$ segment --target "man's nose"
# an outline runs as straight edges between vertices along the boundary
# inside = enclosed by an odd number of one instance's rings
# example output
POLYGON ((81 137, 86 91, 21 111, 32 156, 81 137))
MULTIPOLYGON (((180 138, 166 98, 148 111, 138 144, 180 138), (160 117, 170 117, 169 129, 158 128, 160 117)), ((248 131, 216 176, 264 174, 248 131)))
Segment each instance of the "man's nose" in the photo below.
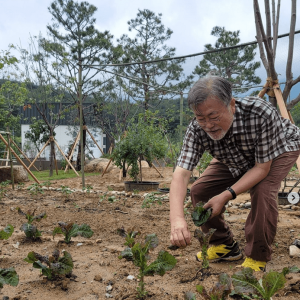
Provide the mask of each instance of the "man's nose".
POLYGON ((207 120, 205 124, 205 127, 209 129, 213 128, 214 127, 214 123, 212 122, 207 120))

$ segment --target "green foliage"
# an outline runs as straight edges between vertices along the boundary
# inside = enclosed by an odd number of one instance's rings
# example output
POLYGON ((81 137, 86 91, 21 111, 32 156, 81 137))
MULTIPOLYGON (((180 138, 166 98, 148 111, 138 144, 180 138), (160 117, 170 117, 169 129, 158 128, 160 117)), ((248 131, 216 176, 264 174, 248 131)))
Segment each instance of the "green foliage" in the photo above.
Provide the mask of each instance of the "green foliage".
POLYGON ((184 300, 196 300, 196 295, 194 293, 190 292, 186 292, 184 295, 184 300))
POLYGON ((14 268, 10 268, 4 269, 0 268, 0 290, 2 289, 4 284, 7 284, 13 286, 17 286, 19 282, 19 277, 16 272, 14 268))
POLYGON ((149 208, 153 205, 157 203, 157 204, 162 205, 161 197, 156 195, 161 193, 157 192, 153 192, 148 194, 147 194, 144 199, 142 204, 142 208, 149 208))
POLYGON ((6 240, 11 236, 14 231, 14 227, 10 224, 8 224, 4 229, 0 231, 0 240, 6 239, 4 240, 6 240))
POLYGON ((147 262, 149 259, 149 252, 158 246, 158 239, 156 234, 150 234, 146 236, 144 242, 141 243, 137 242, 133 243, 132 248, 128 247, 123 251, 121 253, 119 257, 120 259, 124 258, 128 260, 133 261, 134 265, 140 268, 139 273, 139 277, 140 281, 137 289, 138 293, 138 298, 143 299, 147 294, 147 290, 146 292, 145 287, 144 276, 152 276, 155 274, 162 276, 164 275, 166 271, 172 270, 178 261, 170 254, 166 251, 159 251, 157 259, 148 265, 147 262))
POLYGON ((61 185, 61 193, 64 195, 68 198, 70 194, 71 194, 73 193, 68 186, 61 185))
POLYGON ((27 190, 29 190, 30 194, 35 195, 39 194, 43 194, 44 192, 42 188, 42 185, 37 183, 34 183, 28 187, 27 190))
POLYGON ((90 194, 90 193, 93 188, 93 186, 91 185, 86 185, 86 187, 82 189, 85 191, 86 191, 86 193, 90 194))
POLYGON ((34 240, 35 240, 41 236, 42 234, 42 232, 38 230, 36 226, 32 224, 35 221, 39 222, 43 219, 47 217, 46 213, 43 213, 35 216, 35 209, 32 213, 30 210, 26 213, 22 211, 18 206, 17 209, 17 210, 19 214, 25 216, 25 218, 29 221, 26 223, 22 224, 22 226, 20 228, 21 231, 25 231, 24 232, 27 238, 34 240))
POLYGON ((213 158, 211 154, 206 151, 205 151, 199 161, 196 168, 199 172, 199 176, 203 173, 210 163, 213 158))
POLYGON ((2 200, 7 190, 6 187, 12 182, 9 180, 5 180, 7 181, 2 181, 0 184, 0 201, 2 200))
POLYGON ((29 263, 32 263, 34 268, 41 269, 42 274, 50 280, 55 280, 58 276, 63 275, 70 275, 72 271, 73 267, 73 263, 71 255, 66 251, 63 252, 63 256, 60 258, 60 253, 57 249, 53 251, 52 256, 43 256, 35 252, 30 252, 24 260, 29 263))
POLYGON ((42 185, 42 186, 46 186, 49 191, 49 188, 52 184, 52 182, 48 180, 48 181, 43 182, 42 185))
POLYGON ((135 238, 138 237, 136 236, 141 234, 141 232, 139 231, 135 231, 134 228, 130 228, 126 230, 125 230, 123 226, 122 227, 117 229, 117 232, 120 236, 125 237, 126 242, 123 244, 131 248, 133 247, 135 243, 135 238))
POLYGON ((141 174, 141 182, 142 180, 142 172, 140 164, 142 160, 146 160, 151 167, 154 158, 158 159, 164 157, 167 149, 167 146, 162 132, 156 121, 156 113, 152 113, 148 111, 144 114, 140 114, 137 123, 132 119, 125 137, 122 138, 120 142, 118 142, 112 154, 112 158, 116 166, 123 169, 123 174, 127 167, 132 167, 128 174, 136 181, 138 181, 138 175, 141 174))
POLYGON ((218 276, 219 281, 208 291, 201 285, 197 285, 196 287, 197 291, 201 294, 204 299, 209 300, 225 300, 230 293, 231 291, 231 278, 225 273, 223 273, 218 276))
MULTIPOLYGON (((199 64, 195 69, 193 73, 203 77, 208 74, 217 75, 226 78, 233 84, 233 88, 239 88, 244 87, 236 92, 238 94, 249 90, 250 86, 254 84, 259 84, 262 80, 257 76, 255 76, 255 72, 260 66, 260 62, 254 62, 256 52, 254 51, 258 45, 250 45, 244 47, 232 49, 215 53, 211 53, 205 54, 199 64)), ((210 34, 218 38, 214 45, 208 44, 205 45, 204 50, 207 51, 236 45, 240 43, 240 39, 239 37, 240 31, 228 31, 223 27, 215 26, 210 34)))
MULTIPOLYGON (((149 85, 156 86, 163 86, 170 90, 183 90, 191 84, 192 75, 183 79, 183 69, 181 66, 185 59, 176 59, 152 64, 134 65, 119 67, 118 73, 120 74, 138 79, 141 83, 131 80, 129 84, 127 79, 118 78, 118 82, 123 89, 130 97, 141 103, 146 111, 152 105, 157 105, 165 96, 166 92, 162 90, 150 88, 149 85)), ((167 46, 167 41, 171 38, 172 30, 163 26, 161 18, 163 14, 156 14, 148 9, 140 10, 139 8, 136 18, 128 21, 129 31, 136 35, 132 38, 127 35, 122 35, 118 42, 122 46, 124 51, 121 60, 122 64, 134 61, 144 61, 153 60, 175 56, 175 48, 167 46)), ((173 97, 171 91, 167 97, 173 97)))
POLYGON ((52 234, 54 239, 55 234, 63 234, 65 238, 64 237, 64 242, 68 244, 71 242, 71 238, 73 237, 80 236, 87 238, 89 238, 93 235, 93 231, 91 229, 89 225, 85 224, 79 225, 72 223, 70 223, 58 222, 59 226, 54 229, 52 234))
POLYGON ((195 225, 195 226, 199 227, 205 224, 211 216, 212 210, 211 208, 207 209, 205 209, 203 208, 204 204, 203 202, 198 202, 196 205, 194 210, 192 214, 192 219, 195 225))
POLYGON ((259 280, 253 275, 253 270, 250 268, 244 268, 243 270, 239 271, 232 275, 232 283, 234 287, 236 293, 241 294, 245 294, 256 295, 263 298, 265 300, 270 300, 273 295, 279 290, 283 288, 286 281, 285 278, 284 272, 278 273, 280 272, 271 271, 263 275, 263 279, 259 280))

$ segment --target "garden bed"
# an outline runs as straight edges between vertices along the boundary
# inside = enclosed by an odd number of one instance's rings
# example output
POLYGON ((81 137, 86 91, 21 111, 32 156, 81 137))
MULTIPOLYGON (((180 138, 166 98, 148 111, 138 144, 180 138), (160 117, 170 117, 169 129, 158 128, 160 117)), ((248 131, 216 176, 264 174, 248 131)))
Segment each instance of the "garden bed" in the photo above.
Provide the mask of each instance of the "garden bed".
MULTIPOLYGON (((44 194, 31 195, 26 188, 33 183, 27 183, 23 189, 13 191, 9 188, 0 204, 0 230, 10 223, 15 227, 15 233, 6 241, 0 241, 2 252, 0 258, 0 268, 14 267, 20 278, 19 286, 15 287, 5 285, 0 294, 1 300, 4 295, 17 299, 29 300, 78 299, 85 300, 107 299, 109 293, 113 299, 135 299, 135 292, 137 285, 138 268, 128 261, 118 259, 119 252, 124 249, 124 238, 117 234, 117 229, 123 226, 125 229, 133 227, 145 234, 156 233, 160 242, 159 246, 154 250, 153 259, 160 250, 166 250, 175 256, 178 262, 174 269, 168 272, 163 276, 145 277, 146 288, 149 292, 148 299, 184 299, 184 292, 195 291, 196 284, 202 284, 209 288, 217 279, 217 274, 225 272, 231 275, 239 269, 238 266, 244 261, 215 263, 210 264, 210 276, 202 280, 201 276, 192 282, 180 283, 193 277, 202 265, 195 260, 195 254, 200 250, 198 242, 194 238, 191 247, 174 251, 168 249, 170 232, 168 195, 161 193, 165 201, 150 203, 150 208, 141 208, 145 192, 125 194, 123 182, 118 182, 119 170, 114 169, 103 177, 95 176, 86 179, 86 184, 93 187, 89 193, 75 192, 68 195, 52 189, 67 186, 73 189, 80 190, 81 177, 54 181, 50 190, 44 190, 44 194), (55 248, 69 252, 72 256, 74 263, 73 273, 77 278, 68 278, 63 281, 47 281, 40 275, 40 271, 23 260, 31 250, 49 256, 55 248), (95 234, 91 238, 75 237, 69 245, 62 242, 63 236, 57 235, 52 239, 52 231, 59 221, 89 224, 95 234), (24 221, 23 217, 18 214, 16 207, 20 207, 24 211, 35 208, 37 214, 46 212, 47 218, 36 224, 43 232, 40 241, 28 242, 20 228, 24 221), (129 275, 135 276, 133 280, 127 279, 129 275)), ((267 264, 267 270, 280 270, 284 267, 295 265, 300 267, 300 258, 289 258, 289 246, 300 234, 300 211, 282 208, 280 211, 277 235, 273 246, 274 252, 272 261, 267 264)), ((244 225, 249 210, 236 205, 250 200, 249 194, 242 194, 232 201, 233 206, 228 208, 226 218, 242 248, 245 244, 244 225)), ((165 178, 160 178, 154 169, 144 168, 143 173, 145 180, 160 181, 160 188, 169 188, 172 174, 172 168, 159 169, 165 178)), ((300 299, 300 294, 292 290, 288 293, 292 279, 286 283, 286 290, 279 292, 277 299, 300 299)), ((191 231, 196 229, 188 213, 186 217, 191 231)), ((202 299, 199 294, 196 299, 202 299)))

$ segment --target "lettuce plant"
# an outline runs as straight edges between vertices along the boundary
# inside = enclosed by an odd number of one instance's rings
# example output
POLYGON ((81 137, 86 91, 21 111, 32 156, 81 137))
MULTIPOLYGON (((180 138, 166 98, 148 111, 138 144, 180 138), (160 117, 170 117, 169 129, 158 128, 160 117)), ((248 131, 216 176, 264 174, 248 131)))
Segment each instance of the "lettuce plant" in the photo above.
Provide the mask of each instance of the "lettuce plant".
POLYGON ((26 189, 29 190, 30 194, 35 195, 40 194, 38 193, 42 194, 44 193, 44 192, 42 188, 42 185, 37 183, 35 183, 31 185, 26 189))
POLYGON ((203 202, 198 202, 200 203, 197 203, 192 214, 192 219, 195 225, 195 226, 199 227, 205 224, 211 216, 212 210, 211 208, 207 209, 205 209, 203 208, 204 204, 203 202))
POLYGON ((93 231, 91 229, 89 225, 85 224, 80 225, 72 223, 70 223, 58 222, 59 226, 54 229, 52 234, 54 239, 55 234, 62 234, 65 236, 64 241, 67 244, 71 242, 71 238, 73 237, 80 236, 87 238, 89 238, 93 235, 93 231))
POLYGON ((72 192, 68 186, 61 185, 61 193, 66 196, 67 200, 68 199, 70 194, 72 194, 72 192))
POLYGON ((131 248, 134 246, 135 242, 135 238, 136 236, 141 234, 141 232, 140 231, 136 231, 135 232, 134 227, 129 229, 126 231, 122 225, 122 228, 119 228, 118 227, 117 232, 120 236, 125 237, 126 242, 123 244, 131 248))
POLYGON ((157 203, 157 204, 162 205, 162 202, 161 197, 155 195, 160 193, 154 192, 147 194, 146 197, 144 199, 142 204, 142 208, 149 208, 153 205, 157 203))
POLYGON ((73 261, 71 255, 66 251, 63 252, 63 256, 60 258, 60 253, 58 249, 53 251, 52 256, 43 256, 35 252, 29 252, 27 257, 23 260, 29 263, 32 263, 34 268, 41 269, 42 274, 50 280, 55 280, 58 276, 63 275, 70 275, 72 271, 73 267, 73 261))
POLYGON ((162 276, 164 275, 166 271, 173 269, 176 264, 177 260, 170 254, 166 251, 159 251, 157 259, 148 265, 147 262, 149 259, 149 252, 158 246, 158 239, 156 234, 150 234, 145 236, 145 241, 141 243, 135 242, 132 248, 128 247, 123 251, 121 253, 119 257, 120 259, 124 258, 128 260, 133 261, 134 265, 140 268, 138 278, 140 279, 138 288, 137 289, 139 299, 144 298, 147 294, 145 287, 144 276, 152 276, 155 274, 162 276))
POLYGON ((208 291, 201 285, 197 285, 196 288, 197 290, 202 296, 205 300, 225 300, 230 293, 231 291, 231 279, 228 274, 224 273, 223 273, 219 275, 219 281, 208 291))
POLYGON ((0 240, 4 240, 4 239, 6 240, 11 236, 14 231, 14 227, 10 224, 8 224, 4 229, 0 231, 0 240))
POLYGON ((17 286, 19 282, 19 277, 16 272, 14 268, 11 267, 11 268, 4 269, 0 268, 0 292, 3 287, 4 284, 7 284, 13 286, 17 286))
POLYGON ((256 278, 253 274, 253 270, 250 268, 245 268, 232 275, 232 285, 233 283, 235 293, 243 295, 244 294, 249 294, 258 296, 265 300, 270 300, 273 295, 279 290, 283 288, 286 282, 285 277, 288 271, 284 269, 282 272, 271 271, 263 275, 262 279, 258 280, 256 278))
POLYGON ((9 180, 7 180, 0 183, 0 201, 1 201, 5 194, 6 190, 7 191, 6 187, 12 182, 9 180))
POLYGON ((19 214, 25 216, 28 221, 27 223, 22 224, 20 230, 25 232, 26 237, 30 239, 35 240, 41 236, 42 234, 42 232, 38 230, 36 226, 32 224, 35 221, 39 222, 43 219, 47 217, 46 213, 45 212, 41 214, 35 216, 35 209, 32 213, 30 210, 26 213, 24 212, 18 207, 17 210, 19 214))

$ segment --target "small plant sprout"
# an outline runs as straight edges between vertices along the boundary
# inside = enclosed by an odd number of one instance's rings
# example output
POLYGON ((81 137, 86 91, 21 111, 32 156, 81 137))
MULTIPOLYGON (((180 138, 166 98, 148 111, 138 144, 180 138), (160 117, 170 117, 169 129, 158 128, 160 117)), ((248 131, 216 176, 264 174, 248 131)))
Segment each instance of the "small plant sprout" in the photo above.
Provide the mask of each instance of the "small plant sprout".
POLYGON ((17 188, 18 190, 22 190, 23 189, 25 184, 23 182, 19 182, 21 183, 18 183, 17 188))
POLYGON ((284 276, 291 271, 286 268, 282 272, 278 273, 280 272, 271 271, 263 275, 262 279, 258 280, 253 274, 253 270, 250 268, 244 268, 243 270, 239 271, 232 275, 232 283, 234 287, 234 292, 240 295, 245 296, 244 294, 250 294, 252 298, 256 296, 265 300, 271 300, 273 295, 278 291, 284 287, 286 281, 284 276))
POLYGON ((133 189, 132 193, 135 194, 133 195, 139 194, 140 191, 136 189, 133 189))
POLYGON ((66 196, 67 200, 68 199, 70 194, 72 194, 72 192, 68 186, 61 185, 61 193, 66 196))
POLYGON ((60 258, 60 253, 58 249, 53 251, 52 256, 43 256, 35 252, 29 252, 27 257, 23 260, 29 263, 32 263, 34 268, 41 269, 42 274, 50 280, 54 280, 58 277, 62 275, 71 275, 73 267, 73 263, 71 255, 66 251, 63 252, 63 256, 60 258))
POLYGON ((86 190, 86 193, 90 194, 90 193, 93 188, 93 186, 92 185, 88 185, 84 188, 83 189, 85 192, 86 190))
POLYGON ((123 244, 131 248, 134 246, 135 242, 135 237, 138 237, 136 236, 141 234, 141 232, 140 231, 136 231, 135 232, 134 227, 127 230, 128 231, 126 231, 123 226, 122 228, 117 228, 117 232, 120 236, 125 237, 126 242, 123 244))
POLYGON ((52 184, 52 182, 48 180, 48 181, 43 182, 42 185, 48 188, 46 189, 49 190, 49 189, 52 184))
POLYGON ((8 224, 4 229, 0 231, 0 240, 4 240, 4 239, 6 240, 11 236, 14 231, 14 227, 10 224, 8 224))
POLYGON ((19 277, 16 272, 14 268, 12 267, 10 268, 4 269, 0 268, 0 292, 3 287, 4 283, 5 284, 13 286, 17 286, 19 282, 19 277))
POLYGON ((35 195, 39 194, 43 194, 44 192, 40 184, 36 183, 35 183, 31 185, 26 189, 29 190, 30 194, 35 195))
POLYGON ((193 293, 189 291, 190 292, 186 292, 184 295, 184 300, 196 300, 196 295, 193 293))
POLYGON ((25 218, 29 221, 26 223, 22 224, 22 226, 20 228, 21 231, 24 231, 27 238, 34 240, 38 239, 42 234, 41 231, 38 230, 36 226, 32 224, 35 221, 39 222, 43 219, 47 217, 46 213, 45 212, 36 216, 34 215, 36 210, 32 211, 34 212, 28 211, 27 213, 23 212, 18 206, 17 210, 19 214, 25 216, 25 218))
POLYGON ((159 251, 157 259, 148 265, 146 260, 149 260, 149 252, 158 246, 158 239, 156 234, 150 234, 145 236, 145 241, 141 243, 135 242, 132 248, 128 247, 123 251, 121 253, 119 257, 120 259, 124 258, 128 260, 133 261, 134 265, 140 268, 138 277, 140 281, 137 290, 139 299, 143 299, 147 294, 145 287, 144 276, 152 276, 155 274, 162 276, 164 275, 166 271, 173 269, 176 264, 177 260, 170 254, 166 251, 159 251))
POLYGON ((208 291, 201 285, 197 285, 196 288, 197 290, 205 300, 225 300, 230 293, 231 291, 231 279, 228 274, 224 273, 223 273, 219 275, 219 281, 208 291))
POLYGON ((156 192, 152 192, 152 193, 147 194, 144 199, 142 204, 142 208, 149 208, 156 203, 159 203, 157 204, 162 205, 161 197, 160 197, 155 194, 160 194, 156 192))
POLYGON ((207 251, 209 246, 209 242, 216 229, 211 228, 208 233, 204 234, 201 230, 197 229, 196 229, 194 233, 194 237, 199 241, 201 247, 202 259, 202 267, 203 269, 207 269, 209 266, 209 262, 207 258, 207 251))
POLYGON ((0 201, 2 200, 4 196, 7 191, 6 187, 12 182, 9 180, 7 180, 0 183, 0 201))
POLYGON ((79 225, 72 223, 70 223, 58 222, 59 226, 54 229, 52 234, 54 238, 56 234, 61 234, 65 235, 64 242, 68 244, 71 242, 71 238, 73 237, 80 236, 87 238, 89 238, 93 235, 93 231, 91 229, 89 225, 85 224, 79 225))

